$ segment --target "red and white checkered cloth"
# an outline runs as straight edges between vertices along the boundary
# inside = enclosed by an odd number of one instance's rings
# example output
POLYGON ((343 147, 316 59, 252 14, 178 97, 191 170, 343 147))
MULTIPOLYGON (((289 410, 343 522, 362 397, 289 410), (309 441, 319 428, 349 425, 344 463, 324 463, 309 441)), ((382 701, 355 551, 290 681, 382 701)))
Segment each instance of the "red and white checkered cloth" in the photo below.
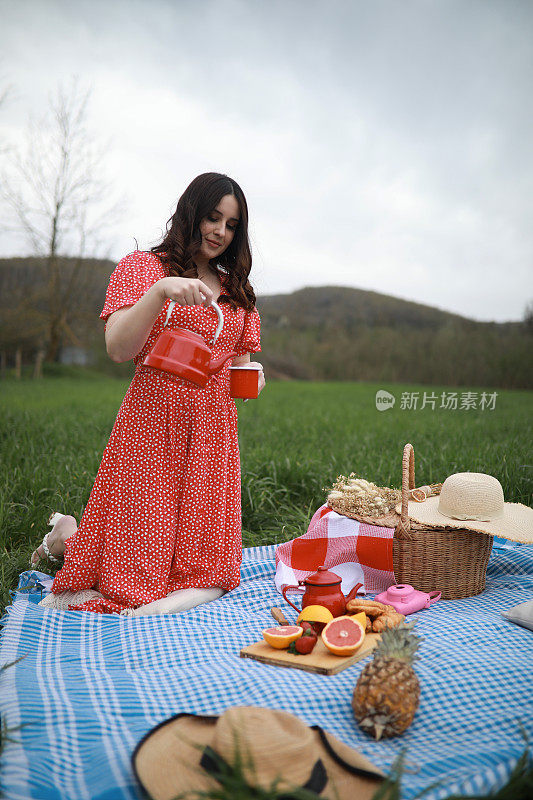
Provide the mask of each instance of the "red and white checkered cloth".
POLYGON ((363 584, 363 591, 371 593, 381 592, 396 583, 393 568, 393 541, 394 529, 365 524, 339 514, 326 505, 322 505, 314 515, 305 534, 291 541, 278 545, 276 552, 276 567, 275 584, 280 593, 285 585, 296 585, 323 565, 342 578, 341 589, 345 595, 358 583, 363 584))

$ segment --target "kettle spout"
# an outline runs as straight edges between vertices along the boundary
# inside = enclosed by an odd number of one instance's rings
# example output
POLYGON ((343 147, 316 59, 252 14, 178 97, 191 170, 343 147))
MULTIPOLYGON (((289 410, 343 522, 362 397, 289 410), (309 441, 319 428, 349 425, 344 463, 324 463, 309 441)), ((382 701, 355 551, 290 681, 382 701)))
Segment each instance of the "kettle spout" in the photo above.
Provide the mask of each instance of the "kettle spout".
POLYGON ((355 599, 360 588, 362 588, 363 584, 361 583, 357 583, 359 584, 356 584, 345 598, 346 602, 351 601, 349 600, 355 599))
POLYGON ((235 352, 228 352, 222 354, 219 358, 211 360, 207 366, 208 375, 212 375, 220 371, 228 359, 235 357, 238 354, 235 352))

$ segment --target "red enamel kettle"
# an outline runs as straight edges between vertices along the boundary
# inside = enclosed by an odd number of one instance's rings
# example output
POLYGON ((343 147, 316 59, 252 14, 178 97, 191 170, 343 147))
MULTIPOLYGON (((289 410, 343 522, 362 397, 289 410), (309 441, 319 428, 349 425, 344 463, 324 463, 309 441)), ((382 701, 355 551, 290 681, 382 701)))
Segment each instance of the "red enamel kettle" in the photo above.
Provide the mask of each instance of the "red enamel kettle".
MULTIPOLYGON (((150 353, 145 357, 143 364, 147 366, 169 372, 198 387, 204 388, 212 375, 220 371, 228 359, 237 356, 236 352, 224 352, 218 359, 212 359, 212 353, 210 348, 199 334, 184 328, 168 329, 166 327, 175 305, 175 301, 171 301, 168 308, 163 328, 150 353)), ((223 327, 224 321, 221 309, 214 300, 211 304, 217 314, 218 322, 213 339, 209 344, 214 345, 223 327)))
POLYGON ((319 566, 317 572, 300 581, 298 586, 284 586, 282 592, 284 599, 300 614, 299 610, 286 596, 287 591, 302 591, 301 586, 305 584, 306 588, 302 599, 302 609, 309 605, 320 605, 330 610, 334 618, 346 614, 346 604, 349 600, 354 599, 358 591, 363 584, 356 584, 345 598, 340 588, 342 580, 338 575, 327 570, 326 566, 319 566))

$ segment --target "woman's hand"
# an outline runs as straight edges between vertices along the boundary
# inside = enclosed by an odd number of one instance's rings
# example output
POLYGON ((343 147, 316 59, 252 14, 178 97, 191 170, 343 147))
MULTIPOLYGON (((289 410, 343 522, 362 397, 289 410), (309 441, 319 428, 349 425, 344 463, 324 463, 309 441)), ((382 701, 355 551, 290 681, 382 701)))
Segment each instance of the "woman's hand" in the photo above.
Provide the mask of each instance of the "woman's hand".
POLYGON ((210 288, 197 279, 184 279, 176 277, 167 277, 156 282, 132 305, 122 307, 112 313, 107 320, 105 333, 107 352, 112 360, 119 363, 129 360, 139 354, 146 342, 156 320, 168 298, 174 299, 181 305, 209 303, 214 295, 210 288))
POLYGON ((193 278, 182 278, 173 276, 158 280, 154 285, 157 289, 163 302, 168 298, 174 301, 180 305, 200 305, 209 306, 214 298, 212 290, 204 283, 201 280, 193 278))
POLYGON ((258 367, 260 368, 259 374, 258 393, 259 395, 264 387, 265 387, 266 383, 263 370, 263 365, 258 362, 253 361, 249 362, 249 366, 258 367))

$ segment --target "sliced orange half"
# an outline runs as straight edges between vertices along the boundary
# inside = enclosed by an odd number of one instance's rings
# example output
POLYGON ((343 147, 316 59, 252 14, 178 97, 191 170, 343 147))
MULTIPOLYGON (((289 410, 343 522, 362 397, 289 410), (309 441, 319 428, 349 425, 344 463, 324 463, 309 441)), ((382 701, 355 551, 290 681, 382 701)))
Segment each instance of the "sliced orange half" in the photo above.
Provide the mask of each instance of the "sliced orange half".
POLYGON ((265 629, 262 632, 263 637, 269 645, 276 649, 287 649, 291 643, 302 636, 303 632, 303 628, 299 626, 279 626, 265 629))
POLYGON ((303 621, 316 622, 320 622, 326 624, 332 620, 333 616, 330 610, 320 605, 315 604, 313 605, 309 605, 302 609, 298 617, 297 622, 300 623, 303 621))
POLYGON ((350 616, 346 615, 334 619, 328 623, 322 632, 322 640, 325 646, 334 654, 340 656, 348 656, 353 655, 362 644, 365 638, 365 630, 359 621, 350 616))

